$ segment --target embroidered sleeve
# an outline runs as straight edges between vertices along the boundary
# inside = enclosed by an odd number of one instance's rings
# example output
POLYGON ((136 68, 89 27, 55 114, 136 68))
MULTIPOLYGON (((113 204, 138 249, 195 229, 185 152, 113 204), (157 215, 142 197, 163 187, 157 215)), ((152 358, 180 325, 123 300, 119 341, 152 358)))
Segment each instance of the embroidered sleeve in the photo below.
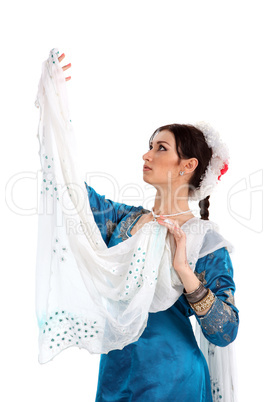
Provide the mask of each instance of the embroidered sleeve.
POLYGON ((134 212, 141 209, 142 207, 137 207, 121 203, 116 202, 106 198, 102 195, 98 194, 92 187, 88 186, 86 182, 84 182, 88 193, 88 197, 91 209, 94 216, 95 221, 99 229, 106 244, 108 244, 111 236, 116 227, 123 218, 131 212, 134 212))
POLYGON ((237 333, 238 327, 238 317, 235 311, 226 303, 216 296, 215 295, 215 300, 211 308, 205 316, 199 316, 198 319, 200 324, 202 328, 203 333, 210 342, 219 346, 225 346, 230 343, 235 339, 237 333))
POLYGON ((213 292, 215 296, 215 300, 209 311, 204 316, 198 316, 190 306, 184 295, 180 297, 176 305, 184 315, 188 316, 195 315, 204 335, 212 344, 223 347, 234 341, 237 335, 239 323, 239 312, 234 302, 235 284, 233 278, 233 269, 231 260, 228 251, 223 247, 199 259, 196 265, 195 274, 201 282, 213 292))
POLYGON ((233 269, 231 260, 228 252, 226 248, 222 248, 200 259, 200 264, 197 264, 195 273, 199 280, 215 294, 215 300, 209 311, 203 316, 199 316, 192 310, 201 326, 204 336, 212 343, 218 346, 225 346, 232 342, 237 336, 239 321, 238 309, 236 308, 234 299, 235 285, 233 279, 233 269))

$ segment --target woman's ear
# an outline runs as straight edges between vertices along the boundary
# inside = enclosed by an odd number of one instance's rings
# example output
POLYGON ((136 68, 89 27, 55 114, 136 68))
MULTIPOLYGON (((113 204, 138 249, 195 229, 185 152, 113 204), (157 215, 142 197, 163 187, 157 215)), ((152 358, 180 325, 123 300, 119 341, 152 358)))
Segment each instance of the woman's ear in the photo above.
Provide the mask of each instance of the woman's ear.
POLYGON ((198 165, 198 160, 195 158, 190 158, 192 159, 188 159, 186 164, 185 165, 185 173, 190 173, 194 171, 198 165))

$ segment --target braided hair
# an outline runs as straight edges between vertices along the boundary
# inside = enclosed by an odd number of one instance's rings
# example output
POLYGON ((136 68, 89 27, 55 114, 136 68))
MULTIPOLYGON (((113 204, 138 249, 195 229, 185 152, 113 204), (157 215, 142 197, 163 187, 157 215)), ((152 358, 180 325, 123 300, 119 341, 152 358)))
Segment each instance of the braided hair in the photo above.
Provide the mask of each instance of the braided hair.
MULTIPOLYGON (((189 195, 191 195, 195 189, 199 188, 204 174, 212 156, 212 149, 209 147, 201 130, 192 125, 180 124, 172 124, 163 126, 154 131, 154 132, 149 140, 149 145, 156 134, 161 131, 167 130, 174 134, 176 145, 176 150, 180 159, 196 158, 198 160, 198 164, 189 182, 189 195)), ((201 220, 208 220, 209 214, 208 208, 210 204, 209 199, 209 196, 199 202, 201 220)))
POLYGON ((209 220, 209 213, 208 209, 210 204, 209 200, 210 196, 208 196, 204 199, 199 201, 200 213, 201 219, 205 220, 209 220))

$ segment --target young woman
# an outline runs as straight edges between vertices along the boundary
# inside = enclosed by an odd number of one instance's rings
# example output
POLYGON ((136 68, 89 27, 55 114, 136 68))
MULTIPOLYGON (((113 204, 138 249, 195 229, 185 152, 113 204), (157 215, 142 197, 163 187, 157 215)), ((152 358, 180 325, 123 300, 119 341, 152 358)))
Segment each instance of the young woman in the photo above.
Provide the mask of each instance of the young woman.
MULTIPOLYGON (((233 279, 233 269, 226 241, 218 241, 219 247, 209 247, 220 235, 213 229, 206 233, 193 273, 186 256, 186 235, 184 229, 189 228, 192 235, 200 219, 193 215, 188 203, 190 199, 200 199, 201 220, 208 220, 208 200, 215 174, 217 180, 227 169, 226 160, 221 156, 222 148, 215 133, 208 127, 179 124, 172 124, 158 128, 149 140, 149 149, 143 156, 144 164, 143 175, 144 181, 155 187, 157 191, 153 208, 149 210, 112 201, 100 195, 91 187, 86 184, 90 204, 95 220, 108 247, 112 247, 125 240, 144 228, 145 224, 156 218, 159 224, 165 226, 173 237, 176 247, 173 264, 175 270, 184 287, 184 292, 172 306, 164 311, 150 313, 146 328, 137 341, 126 346, 122 350, 117 349, 101 355, 96 401, 128 402, 133 401, 157 401, 204 402, 220 400, 232 400, 223 397, 224 391, 219 384, 210 381, 210 375, 207 362, 196 341, 189 318, 194 314, 205 338, 212 345, 223 348, 231 344, 236 337, 239 323, 238 310, 234 303, 235 285, 233 279), (218 157, 221 162, 212 175, 211 167, 218 157)), ((68 70, 69 66, 63 66, 63 71, 68 70)), ((64 54, 59 57, 59 62, 65 57, 64 54)), ((211 355, 216 350, 211 347, 211 355)))

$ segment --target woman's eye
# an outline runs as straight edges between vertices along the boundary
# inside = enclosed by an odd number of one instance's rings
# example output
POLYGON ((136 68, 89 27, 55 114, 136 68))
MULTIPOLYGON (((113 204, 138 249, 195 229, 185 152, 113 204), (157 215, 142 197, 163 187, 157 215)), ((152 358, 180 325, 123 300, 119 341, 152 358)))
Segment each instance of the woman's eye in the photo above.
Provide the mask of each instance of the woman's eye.
MULTIPOLYGON (((159 148, 160 150, 161 146, 165 151, 167 149, 162 145, 160 143, 159 148)), ((149 150, 153 149, 152 148, 152 146, 149 146, 149 150)))
POLYGON ((167 149, 162 145, 160 145, 159 148, 159 150, 161 146, 165 151, 167 149))

